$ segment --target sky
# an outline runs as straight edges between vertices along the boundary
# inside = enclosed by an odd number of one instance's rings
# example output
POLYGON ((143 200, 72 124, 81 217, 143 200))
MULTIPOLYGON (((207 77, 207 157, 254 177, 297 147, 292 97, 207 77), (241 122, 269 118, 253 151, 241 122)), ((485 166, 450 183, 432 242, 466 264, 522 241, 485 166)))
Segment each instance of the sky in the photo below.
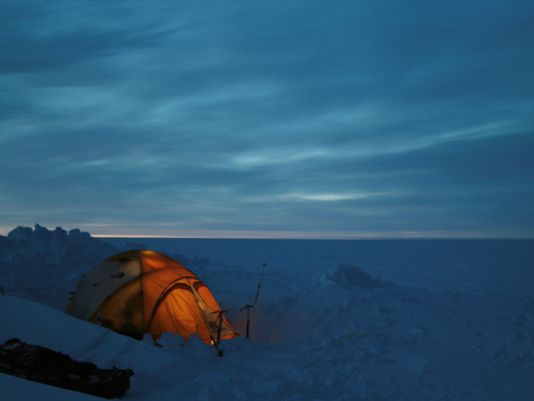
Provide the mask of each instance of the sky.
POLYGON ((534 237, 534 4, 531 0, 435 1, 216 1, 66 1, 2 0, 0 10, 0 235, 19 225, 78 227, 97 235, 276 238, 534 237))

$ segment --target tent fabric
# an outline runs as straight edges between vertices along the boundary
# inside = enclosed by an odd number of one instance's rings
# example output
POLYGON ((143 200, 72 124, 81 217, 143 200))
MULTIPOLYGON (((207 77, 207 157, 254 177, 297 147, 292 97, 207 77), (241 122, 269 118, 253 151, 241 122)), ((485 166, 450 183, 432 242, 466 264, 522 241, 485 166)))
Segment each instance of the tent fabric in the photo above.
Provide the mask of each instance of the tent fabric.
POLYGON ((186 339, 195 334, 206 344, 216 345, 220 330, 220 339, 230 339, 239 335, 224 316, 220 317, 221 309, 208 287, 197 278, 195 274, 175 260, 158 252, 147 250, 134 250, 111 256, 83 277, 76 290, 67 309, 68 314, 102 325, 120 333, 141 339, 144 333, 149 333, 155 340, 166 332, 175 333, 186 339))

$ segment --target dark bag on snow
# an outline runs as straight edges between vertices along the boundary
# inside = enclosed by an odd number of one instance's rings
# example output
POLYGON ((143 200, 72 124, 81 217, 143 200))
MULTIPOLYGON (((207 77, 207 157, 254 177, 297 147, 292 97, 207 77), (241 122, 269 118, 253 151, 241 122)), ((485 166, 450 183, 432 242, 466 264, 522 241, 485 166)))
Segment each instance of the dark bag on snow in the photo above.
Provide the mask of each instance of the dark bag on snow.
POLYGON ((93 363, 76 361, 64 354, 39 346, 27 344, 17 339, 10 339, 0 346, 0 372, 43 383, 106 398, 116 398, 124 394, 129 387, 129 379, 135 373, 129 369, 100 369, 93 363))

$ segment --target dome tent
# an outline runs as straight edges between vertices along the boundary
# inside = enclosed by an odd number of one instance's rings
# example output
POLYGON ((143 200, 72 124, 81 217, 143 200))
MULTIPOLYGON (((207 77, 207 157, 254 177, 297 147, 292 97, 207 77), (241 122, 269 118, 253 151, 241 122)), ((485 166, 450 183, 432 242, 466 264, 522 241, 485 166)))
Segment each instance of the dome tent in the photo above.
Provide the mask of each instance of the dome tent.
POLYGON ((208 287, 203 283, 189 270, 173 259, 163 254, 148 250, 133 250, 111 256, 93 269, 81 279, 67 308, 67 313, 79 318, 107 327, 117 332, 140 339, 147 332, 156 340, 165 332, 175 333, 186 339, 196 333, 204 343, 217 345, 220 340, 233 338, 239 335, 222 314, 221 309, 208 287))

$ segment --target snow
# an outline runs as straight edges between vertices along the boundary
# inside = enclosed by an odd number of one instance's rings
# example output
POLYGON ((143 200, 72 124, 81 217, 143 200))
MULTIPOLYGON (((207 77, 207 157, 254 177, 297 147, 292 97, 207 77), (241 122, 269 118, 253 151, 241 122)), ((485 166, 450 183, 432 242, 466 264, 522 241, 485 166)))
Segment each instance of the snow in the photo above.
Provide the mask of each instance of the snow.
MULTIPOLYGON (((343 255, 329 254, 329 263, 319 267, 326 258, 314 258, 321 250, 297 256, 293 260, 309 262, 267 268, 258 305, 252 312, 251 341, 241 338, 224 342, 225 355, 221 358, 211 349, 194 338, 184 345, 181 339, 169 334, 162 337, 163 349, 153 347, 148 340, 140 342, 66 315, 52 303, 45 305, 7 295, 0 295, 0 341, 14 337, 64 352, 79 360, 88 360, 102 367, 132 368, 135 372, 124 400, 356 400, 435 401, 439 400, 500 401, 504 400, 531 401, 534 393, 534 294, 527 292, 533 274, 525 268, 533 254, 523 250, 522 259, 516 254, 503 257, 498 252, 510 245, 498 244, 496 261, 507 259, 510 275, 516 266, 524 277, 509 279, 503 291, 486 279, 478 288, 472 283, 442 280, 440 285, 417 286, 393 280, 395 274, 376 275, 376 267, 367 268, 368 257, 360 253, 361 265, 343 255), (524 283, 513 294, 511 283, 524 283)), ((214 248, 206 249, 206 255, 186 249, 180 257, 203 279, 208 283, 238 329, 243 333, 247 316, 238 309, 253 300, 259 273, 258 264, 253 268, 240 257, 230 255, 227 265, 223 258, 229 251, 240 252, 235 242, 215 255, 214 248)), ((25 399, 78 399, 60 389, 42 390, 43 386, 0 375, 4 400, 16 400, 24 387, 25 399)), ((271 263, 277 256, 260 251, 276 249, 274 244, 247 246, 248 257, 271 263)), ((427 263, 421 276, 430 275, 432 267, 443 279, 448 275, 431 262, 438 257, 426 249, 427 263)), ((470 260, 469 275, 484 276, 484 271, 473 272, 478 261, 476 252, 463 250, 462 260, 470 260)), ((398 269, 416 269, 406 264, 413 256, 399 253, 398 269)), ((287 241, 279 241, 280 253, 288 252, 287 241)), ((492 257, 485 247, 479 258, 486 261, 492 257)), ((393 259, 392 244, 386 244, 383 250, 393 259)), ((327 252, 341 245, 329 243, 323 245, 327 252)), ((431 243, 435 253, 439 244, 431 243)), ((66 265, 63 275, 70 274, 66 265)))
POLYGON ((26 380, 12 376, 3 374, 0 374, 0 387, 5 398, 10 401, 27 401, 37 398, 45 400, 70 401, 102 401, 102 398, 96 397, 89 395, 39 383, 26 380))

